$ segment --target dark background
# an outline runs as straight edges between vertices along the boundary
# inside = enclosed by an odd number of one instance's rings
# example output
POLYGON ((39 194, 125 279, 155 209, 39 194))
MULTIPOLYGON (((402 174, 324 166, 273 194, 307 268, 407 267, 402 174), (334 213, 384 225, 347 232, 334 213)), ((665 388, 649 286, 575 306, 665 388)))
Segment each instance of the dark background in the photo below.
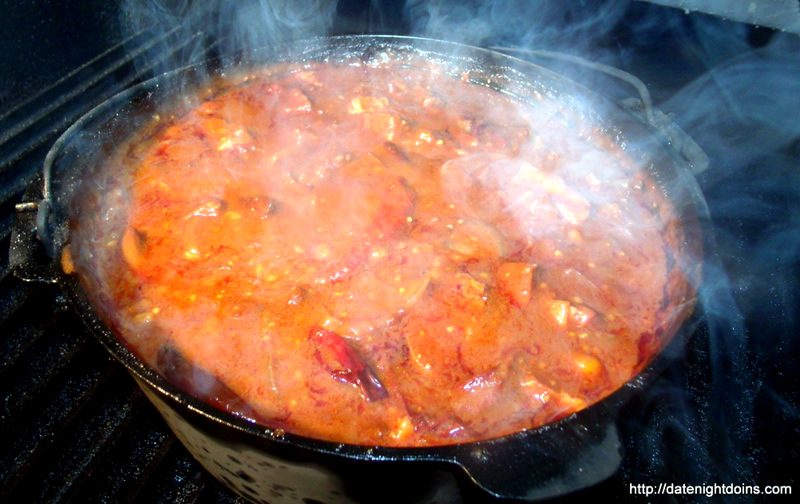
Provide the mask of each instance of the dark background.
MULTIPOLYGON (((647 394, 634 399, 619 416, 625 450, 623 466, 612 479, 580 494, 627 497, 627 483, 737 483, 790 484, 799 492, 795 467, 800 461, 800 396, 798 298, 800 235, 800 50, 797 36, 640 2, 575 2, 581 5, 560 21, 570 26, 611 3, 623 5, 622 14, 593 41, 589 56, 637 75, 649 86, 655 100, 710 155, 710 168, 697 177, 709 204, 718 246, 715 258, 723 268, 705 292, 707 323, 647 394)), ((3 250, 0 298, 0 377, 1 423, 8 438, 0 463, 4 493, 29 500, 73 498, 167 500, 173 486, 188 495, 185 501, 223 501, 231 497, 183 452, 125 375, 85 333, 53 290, 21 288, 7 272, 7 252, 3 250), (97 377, 92 398, 60 426, 47 421, 50 403, 65 380, 80 374, 97 377), (19 324, 50 318, 36 342, 26 341, 19 324), (29 381, 50 363, 61 367, 29 381), (24 290, 26 297, 17 303, 9 297, 24 290), (52 487, 49 493, 37 490, 39 482, 52 487), (74 468, 57 467, 72 459, 74 468)), ((123 41, 130 32, 116 2, 86 0, 81 2, 1 0, 0 5, 0 117, 17 104, 30 103, 20 114, 0 122, 0 154, 5 134, 51 99, 40 92, 88 61, 123 41)), ((338 3, 332 33, 408 33, 418 29, 402 2, 349 0, 338 3)), ((46 149, 44 145, 25 154, 31 159, 0 155, 0 183, 10 187, 26 177, 40 162, 46 149)), ((10 204, 22 196, 15 188, 3 205, 1 246, 7 250, 10 204)), ((514 27, 505 27, 479 42, 515 44, 514 27)), ((569 40, 555 39, 552 49, 570 51, 569 40)), ((71 118, 58 110, 49 116, 54 123, 71 118)), ((168 8, 179 9, 183 2, 165 2, 168 8)), ((20 135, 5 143, 15 147, 20 135)), ((579 78, 584 74, 561 68, 579 78)))

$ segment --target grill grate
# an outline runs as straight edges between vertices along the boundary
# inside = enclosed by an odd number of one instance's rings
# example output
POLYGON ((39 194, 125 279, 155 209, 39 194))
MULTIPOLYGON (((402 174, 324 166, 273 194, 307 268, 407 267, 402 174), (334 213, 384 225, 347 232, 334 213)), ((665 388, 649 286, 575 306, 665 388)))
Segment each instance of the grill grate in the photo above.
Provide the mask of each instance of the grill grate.
POLYGON ((0 449, 0 498, 11 502, 100 501, 123 502, 141 498, 147 502, 238 502, 236 498, 209 476, 174 439, 166 426, 123 369, 111 361, 104 349, 88 335, 77 317, 63 308, 63 301, 52 287, 32 289, 9 276, 4 282, 5 292, 28 292, 2 325, 4 336, 0 350, 0 428, 8 441, 0 449), (143 487, 147 489, 145 498, 138 494, 143 487), (45 312, 56 315, 45 317, 35 316, 45 312))
POLYGON ((175 438, 124 370, 113 362, 69 309, 56 287, 25 284, 9 273, 8 252, 15 205, 38 171, 51 144, 78 117, 117 92, 147 78, 171 56, 165 53, 162 60, 149 58, 152 66, 138 68, 133 58, 157 45, 167 45, 177 51, 198 41, 199 34, 188 36, 176 30, 160 36, 141 32, 111 48, 22 103, 0 115, 0 335, 0 429, 7 441, 0 448, 0 500, 11 502, 125 501, 164 502, 243 502, 208 475, 175 438))

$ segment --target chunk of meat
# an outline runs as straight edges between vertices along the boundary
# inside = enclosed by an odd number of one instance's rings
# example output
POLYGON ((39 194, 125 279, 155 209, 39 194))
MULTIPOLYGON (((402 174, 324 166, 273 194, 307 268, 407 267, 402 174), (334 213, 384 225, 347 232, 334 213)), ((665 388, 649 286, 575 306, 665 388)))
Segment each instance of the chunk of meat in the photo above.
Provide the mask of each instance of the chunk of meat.
POLYGON ((424 296, 436 267, 437 258, 429 244, 409 242, 402 242, 376 246, 368 251, 362 263, 349 277, 337 282, 332 286, 333 292, 328 305, 333 316, 340 320, 355 334, 364 334, 377 328, 384 327, 409 310, 424 296))
POLYGON ((530 366, 523 355, 499 364, 497 368, 487 373, 471 377, 460 385, 454 392, 451 401, 454 415, 466 426, 473 431, 481 433, 490 432, 508 420, 534 425, 550 421, 573 409, 576 399, 567 394, 559 392, 545 385, 527 371, 530 366))
POLYGON ((577 304, 584 304, 600 314, 610 314, 613 310, 613 295, 609 290, 605 290, 593 282, 577 269, 573 268, 543 268, 541 275, 542 281, 552 288, 558 295, 571 300, 577 304))

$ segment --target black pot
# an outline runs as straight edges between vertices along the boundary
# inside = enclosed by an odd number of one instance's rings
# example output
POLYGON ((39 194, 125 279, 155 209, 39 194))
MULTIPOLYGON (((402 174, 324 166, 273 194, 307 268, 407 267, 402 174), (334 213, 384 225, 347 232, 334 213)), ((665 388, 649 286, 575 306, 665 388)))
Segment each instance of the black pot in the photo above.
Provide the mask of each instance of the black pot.
MULTIPOLYGON (((171 72, 138 85, 114 97, 88 113, 62 135, 49 152, 40 179, 28 189, 14 228, 10 260, 16 274, 26 280, 59 283, 88 327, 115 358, 125 365, 184 445, 216 477, 248 499, 268 501, 284 498, 324 501, 449 500, 460 493, 481 489, 493 496, 523 499, 547 498, 590 486, 612 475, 621 461, 621 447, 614 424, 619 408, 675 355, 700 318, 696 314, 670 334, 664 334, 664 348, 646 369, 607 398, 556 423, 491 440, 430 448, 398 448, 345 445, 294 435, 212 407, 201 398, 192 397, 137 358, 100 319, 77 276, 63 274, 59 262, 61 250, 69 240, 73 196, 120 143, 151 120, 152 115, 181 105, 175 100, 220 71, 220 66, 213 62, 171 72)), ((260 53, 249 64, 309 60, 348 61, 354 58, 369 62, 385 56, 393 58, 422 57, 459 76, 468 71, 471 80, 492 86, 523 100, 538 93, 555 98, 601 125, 640 165, 651 167, 653 178, 676 207, 686 238, 675 245, 684 259, 674 267, 698 288, 703 255, 710 245, 707 208, 686 161, 653 126, 615 104, 546 69, 492 51, 432 40, 401 37, 355 36, 306 41, 274 51, 260 53)))

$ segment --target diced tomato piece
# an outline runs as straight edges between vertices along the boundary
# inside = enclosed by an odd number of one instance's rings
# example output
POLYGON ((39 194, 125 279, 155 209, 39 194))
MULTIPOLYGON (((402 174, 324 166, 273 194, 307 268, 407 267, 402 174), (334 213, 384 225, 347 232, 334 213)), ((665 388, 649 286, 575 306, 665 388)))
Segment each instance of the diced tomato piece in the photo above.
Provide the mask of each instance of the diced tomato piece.
POLYGON ((499 291, 510 299, 511 303, 518 307, 525 307, 531 299, 532 282, 535 266, 527 263, 510 262, 502 264, 498 267, 496 284, 499 291))
POLYGON ((379 112, 377 113, 368 113, 363 115, 365 128, 372 131, 387 141, 392 141, 394 137, 396 126, 399 122, 397 118, 391 114, 379 112))

